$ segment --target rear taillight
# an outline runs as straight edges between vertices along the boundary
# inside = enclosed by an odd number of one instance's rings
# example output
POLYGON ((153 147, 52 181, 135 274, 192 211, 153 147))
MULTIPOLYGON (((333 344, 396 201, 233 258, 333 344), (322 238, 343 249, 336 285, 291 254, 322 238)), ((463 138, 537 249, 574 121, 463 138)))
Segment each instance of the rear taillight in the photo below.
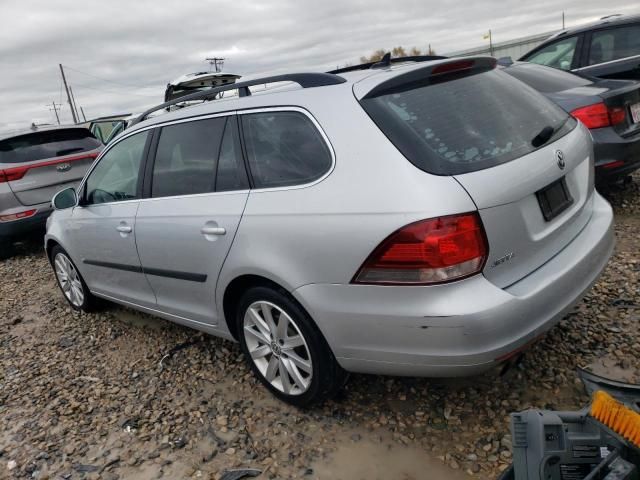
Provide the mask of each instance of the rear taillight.
POLYGON ((23 178, 28 171, 32 169, 56 165, 62 163, 66 163, 89 159, 91 160, 96 159, 100 152, 92 152, 90 153, 84 153, 80 155, 36 163, 32 163, 24 166, 8 168, 0 171, 0 183, 14 181, 23 178))
POLYGON ((30 217, 34 215, 37 211, 37 209, 33 209, 25 211, 7 215, 0 215, 0 222, 7 222, 21 219, 30 217))
POLYGON ((29 168, 25 167, 15 167, 10 169, 0 170, 0 183, 4 182, 8 182, 18 180, 24 177, 29 168))
POLYGON ((393 233, 377 247, 364 263, 354 278, 352 283, 379 284, 406 284, 423 285, 441 283, 459 279, 478 273, 482 270, 488 253, 486 238, 478 213, 469 213, 419 221, 408 225, 393 233))
POLYGON ((582 122, 587 128, 592 129, 614 126, 624 122, 626 117, 626 110, 622 107, 607 107, 604 103, 600 102, 595 104, 579 108, 572 111, 571 115, 582 122))

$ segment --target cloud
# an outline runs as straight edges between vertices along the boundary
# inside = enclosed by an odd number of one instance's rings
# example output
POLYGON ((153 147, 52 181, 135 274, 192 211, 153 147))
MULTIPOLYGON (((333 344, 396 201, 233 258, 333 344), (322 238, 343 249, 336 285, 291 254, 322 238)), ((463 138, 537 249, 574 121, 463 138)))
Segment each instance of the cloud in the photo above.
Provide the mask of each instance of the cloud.
POLYGON ((491 27, 495 42, 556 29, 561 25, 561 10, 566 11, 567 25, 574 25, 613 13, 634 13, 635 0, 620 0, 614 12, 600 1, 590 0, 541 1, 524 3, 516 0, 486 0, 479 2, 404 0, 395 1, 327 0, 320 2, 285 0, 231 2, 207 0, 172 2, 146 0, 101 2, 94 0, 3 0, 0 13, 4 20, 0 35, 0 130, 26 126, 33 122, 51 122, 56 119, 46 105, 55 102, 62 102, 62 121, 72 121, 62 88, 58 63, 64 64, 78 104, 82 106, 88 118, 120 112, 135 112, 162 101, 166 83, 186 73, 208 69, 204 59, 209 56, 227 57, 225 69, 243 76, 299 70, 326 70, 358 61, 359 57, 380 48, 388 49, 399 45, 424 49, 430 44, 440 54, 483 44, 482 35, 491 27))

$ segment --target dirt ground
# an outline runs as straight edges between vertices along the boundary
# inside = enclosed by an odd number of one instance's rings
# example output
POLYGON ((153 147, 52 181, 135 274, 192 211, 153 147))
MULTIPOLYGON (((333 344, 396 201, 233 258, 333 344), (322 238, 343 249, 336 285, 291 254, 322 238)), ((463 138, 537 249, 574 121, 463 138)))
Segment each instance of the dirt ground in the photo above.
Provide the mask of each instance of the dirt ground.
POLYGON ((277 401, 262 388, 247 368, 237 345, 116 306, 94 314, 72 313, 57 288, 38 237, 22 243, 12 257, 0 263, 0 478, 69 479, 93 479, 220 478, 227 469, 256 468, 262 472, 258 478, 361 479, 433 479, 494 478, 512 461, 508 414, 531 407, 576 409, 589 402, 575 374, 575 367, 590 365, 594 371, 637 382, 640 371, 640 295, 638 289, 640 273, 640 178, 632 184, 606 192, 616 211, 616 253, 595 288, 545 338, 528 351, 522 364, 502 377, 495 372, 469 379, 439 380, 353 375, 342 396, 310 410, 299 410, 277 401))

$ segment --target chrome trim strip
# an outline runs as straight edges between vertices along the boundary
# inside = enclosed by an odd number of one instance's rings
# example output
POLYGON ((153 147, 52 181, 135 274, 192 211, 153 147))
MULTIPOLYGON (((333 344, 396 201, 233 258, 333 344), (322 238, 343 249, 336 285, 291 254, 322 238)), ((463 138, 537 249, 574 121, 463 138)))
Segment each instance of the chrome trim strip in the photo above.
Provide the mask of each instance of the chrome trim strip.
POLYGON ((598 63, 591 65, 586 66, 571 70, 572 71, 574 72, 584 70, 589 68, 598 67, 603 65, 607 65, 619 62, 627 61, 635 58, 640 59, 640 55, 634 55, 632 56, 626 57, 605 62, 598 63))

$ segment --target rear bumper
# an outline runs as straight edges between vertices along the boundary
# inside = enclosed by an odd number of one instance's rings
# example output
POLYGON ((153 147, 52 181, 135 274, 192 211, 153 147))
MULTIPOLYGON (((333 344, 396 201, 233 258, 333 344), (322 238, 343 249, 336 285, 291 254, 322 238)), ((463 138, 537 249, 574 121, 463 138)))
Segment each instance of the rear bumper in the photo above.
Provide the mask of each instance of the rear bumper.
POLYGON ((596 129, 591 131, 594 142, 596 177, 597 182, 610 181, 625 176, 640 168, 640 134, 627 138, 620 137, 612 128, 604 128, 602 129, 596 129))
POLYGON ((349 371, 366 373, 419 376, 454 376, 469 375, 489 369, 497 360, 540 336, 561 319, 596 281, 612 253, 614 242, 612 226, 613 214, 608 203, 595 192, 593 213, 589 222, 575 239, 542 267, 506 289, 499 288, 480 275, 459 282, 431 287, 405 287, 329 284, 311 284, 296 289, 293 293, 316 321, 342 367, 349 371))
MULTIPOLYGON (((52 210, 51 209, 49 204, 44 204, 44 205, 25 207, 21 207, 20 209, 11 209, 22 211, 33 209, 38 209, 34 216, 22 219, 5 222, 0 222, 0 240, 8 240, 19 236, 45 227, 46 221, 52 210)), ((15 212, 9 211, 5 212, 0 212, 0 214, 9 214, 15 212)))

